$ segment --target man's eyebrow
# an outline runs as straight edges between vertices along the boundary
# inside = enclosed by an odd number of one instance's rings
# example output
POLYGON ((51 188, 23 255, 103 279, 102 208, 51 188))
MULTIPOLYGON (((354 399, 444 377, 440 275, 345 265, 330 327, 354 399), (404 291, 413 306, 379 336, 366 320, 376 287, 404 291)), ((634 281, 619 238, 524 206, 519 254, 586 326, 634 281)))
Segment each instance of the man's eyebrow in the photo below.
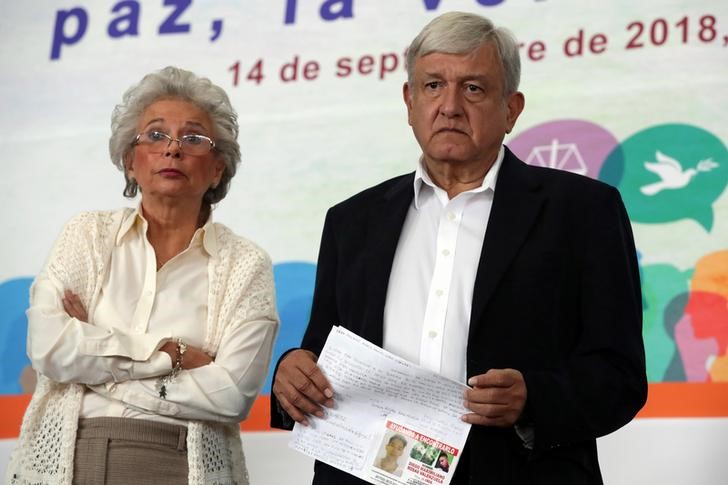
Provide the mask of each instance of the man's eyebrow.
MULTIPOLYGON (((466 75, 458 76, 456 79, 457 82, 461 82, 474 80, 479 81, 484 83, 488 81, 488 76, 481 74, 464 74, 466 75)), ((443 79, 444 75, 438 71, 424 71, 424 77, 428 78, 432 78, 443 79)))
POLYGON ((442 74, 438 71, 425 71, 424 74, 427 77, 442 77, 442 74))

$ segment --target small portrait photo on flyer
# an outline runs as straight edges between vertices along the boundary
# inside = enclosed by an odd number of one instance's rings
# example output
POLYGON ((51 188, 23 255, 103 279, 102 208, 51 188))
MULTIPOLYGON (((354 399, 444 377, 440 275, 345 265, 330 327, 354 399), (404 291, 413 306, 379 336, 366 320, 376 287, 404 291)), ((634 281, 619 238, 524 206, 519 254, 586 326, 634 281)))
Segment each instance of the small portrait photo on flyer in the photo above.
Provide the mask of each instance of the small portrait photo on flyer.
POLYGON ((385 435, 382 444, 380 452, 378 453, 374 462, 374 466, 386 472, 396 476, 401 476, 407 461, 407 456, 406 451, 408 444, 408 440, 401 434, 389 430, 385 435), (403 454, 405 458, 401 458, 403 454))

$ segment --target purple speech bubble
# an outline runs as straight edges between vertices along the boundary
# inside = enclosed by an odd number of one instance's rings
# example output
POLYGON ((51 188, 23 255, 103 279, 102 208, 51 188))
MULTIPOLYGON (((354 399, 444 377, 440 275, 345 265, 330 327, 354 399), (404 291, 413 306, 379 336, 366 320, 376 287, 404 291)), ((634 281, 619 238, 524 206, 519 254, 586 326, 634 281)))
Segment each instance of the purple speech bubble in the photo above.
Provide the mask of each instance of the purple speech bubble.
POLYGON ((581 120, 555 120, 534 126, 519 134, 506 144, 521 159, 532 165, 561 169, 597 179, 601 168, 607 157, 620 142, 608 131, 602 127, 592 122, 581 120))

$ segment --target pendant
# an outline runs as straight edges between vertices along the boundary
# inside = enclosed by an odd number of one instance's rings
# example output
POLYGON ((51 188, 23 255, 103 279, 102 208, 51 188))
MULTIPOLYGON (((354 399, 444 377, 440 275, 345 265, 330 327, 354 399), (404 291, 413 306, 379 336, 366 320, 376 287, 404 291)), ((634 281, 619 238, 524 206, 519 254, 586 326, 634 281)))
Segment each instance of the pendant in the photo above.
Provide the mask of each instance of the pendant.
POLYGON ((157 381, 155 386, 158 391, 159 397, 162 399, 166 399, 167 396, 166 381, 164 377, 160 377, 157 381))

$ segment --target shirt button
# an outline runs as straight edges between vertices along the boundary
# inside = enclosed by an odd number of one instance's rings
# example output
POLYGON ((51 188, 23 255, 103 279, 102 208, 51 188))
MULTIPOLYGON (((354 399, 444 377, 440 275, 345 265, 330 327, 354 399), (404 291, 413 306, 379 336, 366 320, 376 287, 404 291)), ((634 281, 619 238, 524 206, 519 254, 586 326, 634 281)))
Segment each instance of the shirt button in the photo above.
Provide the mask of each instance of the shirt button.
POLYGON ((429 330, 428 336, 432 339, 436 338, 438 334, 436 331, 432 330, 430 332, 429 330))
POLYGON ((453 220, 456 218, 455 214, 452 212, 448 212, 447 214, 447 218, 452 221, 453 220))
POLYGON ((438 289, 435 293, 438 297, 442 296, 444 292, 442 291, 444 290, 438 289))
POLYGON ((450 251, 447 249, 446 249, 442 251, 442 255, 444 256, 448 256, 450 255, 450 251))

